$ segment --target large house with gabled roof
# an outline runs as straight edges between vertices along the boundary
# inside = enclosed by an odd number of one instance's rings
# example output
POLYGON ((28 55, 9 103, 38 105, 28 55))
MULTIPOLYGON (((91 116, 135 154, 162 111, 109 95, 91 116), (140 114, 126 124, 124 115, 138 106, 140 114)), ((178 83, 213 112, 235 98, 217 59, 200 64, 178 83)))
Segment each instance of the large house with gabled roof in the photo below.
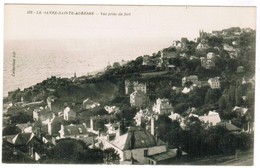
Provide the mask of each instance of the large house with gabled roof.
MULTIPOLYGON (((156 136, 154 135, 154 131, 151 131, 151 133, 140 127, 129 127, 125 133, 123 128, 122 130, 122 125, 120 124, 116 135, 112 137, 108 134, 104 134, 97 137, 98 142, 98 146, 103 149, 112 148, 118 153, 120 158, 120 162, 130 161, 134 161, 140 164, 157 164, 160 162, 167 160, 176 156, 176 149, 169 149, 167 145, 156 136)), ((155 123, 151 124, 151 129, 154 129, 154 124, 155 123)))
POLYGON ((65 126, 62 123, 61 128, 59 131, 60 137, 58 138, 70 138, 84 141, 87 145, 93 144, 92 143, 93 140, 96 136, 97 135, 93 133, 88 131, 85 124, 80 124, 76 125, 72 124, 65 126))

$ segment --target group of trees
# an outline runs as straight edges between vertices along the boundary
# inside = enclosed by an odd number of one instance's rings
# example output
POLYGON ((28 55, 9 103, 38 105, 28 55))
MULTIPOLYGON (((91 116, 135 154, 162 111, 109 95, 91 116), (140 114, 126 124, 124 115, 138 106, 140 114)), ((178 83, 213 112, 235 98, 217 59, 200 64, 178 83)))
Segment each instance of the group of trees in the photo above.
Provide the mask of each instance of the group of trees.
POLYGON ((185 121, 185 129, 181 128, 178 121, 172 121, 165 115, 160 116, 157 122, 158 128, 158 134, 159 138, 167 142, 169 146, 174 148, 181 147, 185 152, 189 153, 189 157, 195 157, 208 155, 233 153, 237 150, 247 150, 252 148, 253 142, 253 135, 246 133, 235 134, 230 132, 221 126, 210 126, 202 122, 196 117, 191 117, 185 121))
POLYGON ((105 162, 106 163, 118 163, 120 158, 119 155, 114 149, 110 148, 104 150, 104 151, 98 148, 94 148, 92 149, 88 148, 84 142, 79 140, 71 139, 61 139, 55 146, 49 149, 47 153, 46 158, 41 160, 42 163, 56 163, 54 164, 61 163, 84 164, 84 163, 91 164, 100 164, 105 162))
MULTIPOLYGON (((167 71, 166 67, 158 68, 155 66, 146 66, 142 65, 144 57, 140 56, 123 66, 117 65, 96 76, 75 83, 68 79, 52 77, 32 87, 28 88, 23 91, 18 89, 9 95, 8 100, 15 102, 21 101, 21 97, 26 101, 32 101, 45 100, 49 96, 55 96, 59 99, 66 96, 75 98, 79 102, 88 97, 102 101, 105 105, 116 104, 121 110, 115 114, 117 120, 133 121, 133 118, 139 109, 130 106, 129 101, 129 97, 124 94, 124 83, 125 79, 130 79, 134 81, 139 81, 147 84, 148 92, 151 102, 153 102, 158 98, 168 98, 174 107, 174 111, 182 115, 190 107, 197 107, 197 114, 202 115, 212 109, 217 110, 220 114, 222 118, 231 119, 234 124, 241 128, 249 119, 241 118, 231 112, 234 106, 243 106, 251 109, 251 120, 253 120, 254 94, 254 86, 250 83, 241 85, 241 80, 243 76, 253 76, 254 72, 255 58, 255 31, 248 32, 244 32, 238 37, 236 37, 240 51, 237 58, 230 58, 229 53, 222 49, 224 41, 231 45, 232 42, 226 40, 222 37, 207 37, 207 41, 209 48, 203 51, 197 51, 196 48, 199 42, 187 41, 185 46, 181 51, 171 47, 164 49, 167 52, 174 52, 178 53, 176 57, 165 60, 167 63, 175 66, 175 71, 168 71, 166 74, 158 76, 141 76, 142 72, 167 71), (221 89, 212 89, 208 86, 204 86, 200 88, 195 88, 187 94, 182 93, 181 90, 173 90, 173 85, 181 89, 181 78, 190 75, 197 75, 200 80, 206 80, 211 77, 221 76, 221 89), (205 57, 209 51, 221 56, 214 58, 215 67, 208 69, 202 68, 199 57, 205 57), (237 66, 244 66, 245 71, 241 73, 236 73, 237 66), (187 56, 180 56, 182 51, 187 56), (189 59, 191 55, 198 58, 189 59), (244 100, 242 96, 246 97, 244 100)), ((158 120, 158 134, 161 139, 176 147, 180 146, 192 156, 210 154, 216 154, 226 152, 232 152, 236 149, 245 149, 249 148, 252 140, 250 136, 246 134, 231 134, 221 127, 210 127, 206 129, 206 126, 195 118, 191 119, 187 123, 187 129, 183 130, 177 121, 172 122, 167 116, 160 116, 158 120)), ((98 149, 89 149, 81 142, 73 140, 61 140, 57 145, 48 151, 46 163, 53 163, 57 161, 69 163, 101 163, 106 156, 110 156, 117 157, 110 151, 104 152, 98 149), (68 145, 68 149, 63 147, 68 145)), ((8 123, 11 124, 3 130, 3 135, 11 135, 19 132, 15 125, 18 123, 32 122, 32 111, 27 111, 23 108, 17 107, 8 108, 8 123)), ((88 123, 91 116, 104 115, 109 114, 104 110, 103 105, 92 109, 78 111, 77 123, 84 123, 88 123)), ((96 123, 99 130, 104 130, 104 121, 100 121, 96 123)), ((157 60, 160 56, 160 52, 149 58, 157 60)), ((193 83, 187 83, 188 88, 193 83)), ((233 29, 227 31, 232 33, 233 29)))

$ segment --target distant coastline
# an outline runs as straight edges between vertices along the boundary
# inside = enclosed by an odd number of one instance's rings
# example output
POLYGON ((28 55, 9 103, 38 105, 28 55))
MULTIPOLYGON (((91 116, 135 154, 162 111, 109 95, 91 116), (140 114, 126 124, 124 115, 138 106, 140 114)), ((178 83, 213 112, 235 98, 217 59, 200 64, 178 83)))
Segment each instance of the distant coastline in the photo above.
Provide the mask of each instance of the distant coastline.
POLYGON ((4 54, 3 96, 7 96, 8 92, 19 88, 21 89, 29 87, 44 80, 49 77, 54 76, 65 78, 69 78, 73 76, 76 71, 77 76, 87 75, 88 74, 92 75, 103 71, 108 64, 113 64, 113 62, 119 62, 123 60, 131 60, 141 55, 150 54, 159 50, 164 47, 168 47, 171 43, 171 37, 162 40, 158 40, 155 42, 150 39, 143 39, 138 41, 134 41, 125 39, 120 39, 111 41, 103 41, 99 39, 34 39, 5 41, 4 54), (16 72, 15 77, 12 76, 13 64, 12 52, 16 52, 16 57, 15 68, 16 72), (106 45, 100 46, 101 42, 106 45), (120 41, 120 48, 118 44, 120 41))

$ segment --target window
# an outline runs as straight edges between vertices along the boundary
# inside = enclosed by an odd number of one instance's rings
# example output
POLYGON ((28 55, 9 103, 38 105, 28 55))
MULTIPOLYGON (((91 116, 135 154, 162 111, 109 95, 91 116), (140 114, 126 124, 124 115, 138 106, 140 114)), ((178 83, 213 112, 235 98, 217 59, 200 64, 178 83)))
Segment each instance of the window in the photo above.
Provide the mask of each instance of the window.
POLYGON ((144 152, 144 157, 148 156, 148 149, 145 149, 144 152))
POLYGON ((80 134, 83 133, 82 128, 78 128, 80 134))

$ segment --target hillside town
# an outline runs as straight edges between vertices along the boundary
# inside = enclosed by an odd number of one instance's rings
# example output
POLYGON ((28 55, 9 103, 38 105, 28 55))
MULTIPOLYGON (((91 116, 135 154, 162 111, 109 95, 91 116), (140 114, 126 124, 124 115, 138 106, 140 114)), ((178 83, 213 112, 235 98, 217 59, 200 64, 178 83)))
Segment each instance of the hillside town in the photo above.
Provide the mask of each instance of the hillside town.
POLYGON ((192 165, 194 161, 212 157, 226 158, 220 161, 213 159, 203 164, 217 164, 225 161, 237 159, 239 154, 248 152, 252 155, 253 151, 254 133, 255 58, 255 39, 256 31, 249 28, 243 29, 237 27, 210 32, 198 31, 198 38, 191 40, 184 37, 178 40, 174 40, 170 46, 152 54, 140 56, 133 60, 116 62, 104 68, 104 71, 96 74, 77 77, 76 73, 72 78, 61 78, 53 76, 29 88, 15 90, 8 93, 8 97, 4 98, 3 125, 2 162, 7 163, 73 163, 96 164, 175 164, 180 165, 185 164, 192 165))

